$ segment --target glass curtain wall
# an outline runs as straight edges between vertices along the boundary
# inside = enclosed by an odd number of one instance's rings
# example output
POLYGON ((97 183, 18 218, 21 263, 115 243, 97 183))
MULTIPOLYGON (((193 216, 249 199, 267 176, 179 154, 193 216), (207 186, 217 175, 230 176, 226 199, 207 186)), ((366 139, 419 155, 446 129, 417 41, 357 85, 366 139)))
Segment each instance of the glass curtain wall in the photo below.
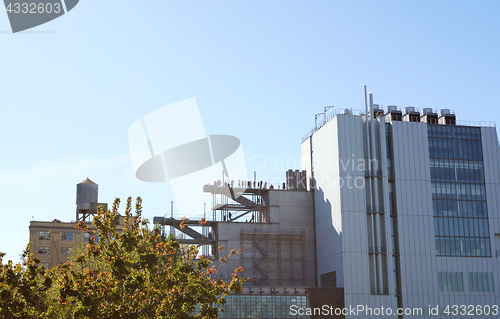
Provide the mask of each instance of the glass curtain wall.
POLYGON ((437 256, 486 257, 491 257, 485 185, 481 139, 481 132, 479 127, 471 127, 440 125, 428 125, 430 163, 436 250, 437 256))

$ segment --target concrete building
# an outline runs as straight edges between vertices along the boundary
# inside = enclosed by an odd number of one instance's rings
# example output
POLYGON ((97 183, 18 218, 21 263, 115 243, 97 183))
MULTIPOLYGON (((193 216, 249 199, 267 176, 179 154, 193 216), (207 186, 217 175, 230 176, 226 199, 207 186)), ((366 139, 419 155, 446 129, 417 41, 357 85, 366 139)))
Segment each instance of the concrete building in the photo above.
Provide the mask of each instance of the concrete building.
POLYGON ((153 222, 171 226, 192 239, 180 239, 179 243, 199 245, 212 256, 222 278, 229 280, 234 269, 241 266, 244 270, 242 276, 253 280, 244 286, 243 294, 226 296, 225 311, 220 314, 220 318, 310 318, 304 314, 291 314, 290 306, 296 306, 302 309, 314 303, 342 306, 342 288, 323 288, 323 294, 316 291, 316 268, 313 193, 307 190, 307 179, 304 171, 287 171, 286 182, 281 185, 268 185, 261 182, 240 181, 236 183, 225 184, 205 185, 203 190, 212 194, 212 216, 208 216, 206 226, 200 228, 198 220, 190 220, 187 227, 179 227, 180 221, 172 218, 155 217, 153 222), (242 252, 229 259, 229 262, 221 265, 216 262, 217 258, 228 253, 231 248, 242 252), (220 254, 217 248, 221 246, 225 248, 220 254), (326 295, 330 297, 326 300, 322 300, 326 295))
MULTIPOLYGON (((354 318, 448 318, 461 315, 488 318, 498 315, 500 299, 500 277, 498 260, 500 251, 500 148, 494 123, 460 123, 449 109, 436 112, 429 108, 418 110, 413 107, 399 108, 391 104, 384 110, 374 103, 371 93, 365 96, 365 110, 356 112, 351 109, 334 112, 328 106, 323 113, 317 115, 314 129, 304 137, 301 146, 303 171, 287 172, 286 185, 269 187, 256 181, 205 185, 204 191, 213 194, 212 214, 201 231, 194 230, 199 221, 193 221, 182 231, 192 239, 184 239, 182 243, 199 245, 216 257, 217 247, 241 249, 242 253, 221 268, 221 277, 229 277, 232 270, 239 266, 244 268, 243 276, 253 278, 242 294, 229 296, 222 318, 326 318, 331 317, 354 318)), ((157 217, 154 221, 180 230, 177 219, 157 217)))
MULTIPOLYGON (((105 210, 107 210, 107 203, 98 203, 98 185, 87 178, 77 185, 76 204, 76 220, 69 222, 65 222, 55 219, 51 222, 47 221, 31 221, 29 226, 30 238, 32 245, 32 252, 35 257, 39 258, 46 267, 50 268, 66 262, 71 254, 72 247, 77 243, 85 243, 88 239, 88 233, 85 233, 78 229, 75 229, 76 224, 81 220, 91 224, 92 217, 98 206, 102 205, 105 210)), ((118 223, 123 225, 125 216, 120 216, 118 223)))
POLYGON ((495 126, 488 123, 459 124, 450 110, 444 109, 436 113, 429 109, 423 109, 420 113, 411 106, 401 110, 391 105, 384 111, 374 104, 371 92, 365 110, 357 113, 347 109, 329 117, 325 112, 324 119, 302 140, 302 167, 311 178, 307 185, 314 193, 317 282, 320 287, 333 283, 343 288, 345 308, 362 306, 366 311, 346 314, 346 318, 375 318, 395 316, 398 308, 404 309, 399 318, 411 318, 413 314, 423 318, 448 318, 453 315, 474 314, 474 318, 488 318, 497 313, 500 300, 499 261, 500 239, 500 149, 495 126), (380 313, 382 307, 392 313, 380 313))

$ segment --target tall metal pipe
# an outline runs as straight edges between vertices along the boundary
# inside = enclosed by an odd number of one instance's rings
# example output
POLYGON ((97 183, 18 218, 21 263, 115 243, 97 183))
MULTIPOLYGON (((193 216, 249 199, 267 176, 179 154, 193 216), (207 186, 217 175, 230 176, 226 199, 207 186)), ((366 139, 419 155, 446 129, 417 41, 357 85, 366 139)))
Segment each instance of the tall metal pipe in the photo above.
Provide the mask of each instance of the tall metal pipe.
MULTIPOLYGON (((368 107, 367 96, 366 85, 364 85, 364 91, 365 111, 366 133, 366 141, 367 155, 365 165, 365 169, 368 174, 370 170, 371 150, 370 128, 369 111, 368 107)), ((368 183, 365 183, 365 187, 368 186, 368 188, 366 192, 368 196, 367 201, 368 206, 372 207, 371 209, 373 210, 372 190, 371 183, 371 179, 369 176, 368 181, 368 183)))
MULTIPOLYGON (((170 234, 175 236, 175 230, 172 224, 170 227, 170 234)), ((173 207, 174 203, 175 202, 171 201, 171 218, 173 218, 173 207)))
MULTIPOLYGON (((370 91, 369 96, 370 118, 370 135, 371 139, 370 143, 371 149, 371 156, 374 161, 370 161, 370 167, 373 177, 372 177, 373 205, 376 210, 380 212, 379 201, 378 179, 376 175, 378 168, 378 162, 379 158, 376 146, 375 133, 375 120, 373 99, 373 95, 370 91)), ((375 244, 377 252, 375 261, 377 278, 377 288, 380 292, 384 290, 383 272, 382 265, 382 255, 378 249, 382 250, 382 227, 379 213, 374 213, 374 222, 375 244)))

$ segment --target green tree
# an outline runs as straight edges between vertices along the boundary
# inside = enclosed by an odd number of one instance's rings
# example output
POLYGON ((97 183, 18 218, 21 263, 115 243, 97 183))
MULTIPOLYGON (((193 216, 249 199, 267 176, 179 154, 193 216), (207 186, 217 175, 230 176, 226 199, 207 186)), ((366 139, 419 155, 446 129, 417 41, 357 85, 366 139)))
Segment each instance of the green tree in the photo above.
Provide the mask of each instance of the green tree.
POLYGON ((0 317, 5 319, 16 318, 43 318, 47 316, 48 307, 47 292, 52 285, 53 275, 47 271, 44 265, 30 253, 31 245, 29 243, 22 255, 24 262, 15 264, 10 260, 4 265, 2 261, 5 254, 0 252, 0 317))
MULTIPOLYGON (((94 230, 89 228, 84 222, 80 222, 77 227, 90 234, 87 246, 82 249, 76 249, 71 261, 58 267, 54 284, 57 289, 58 306, 54 305, 51 312, 80 318, 217 318, 219 308, 225 303, 224 298, 230 291, 240 292, 245 280, 237 275, 243 268, 236 269, 231 281, 227 283, 217 277, 217 270, 211 265, 211 261, 203 256, 199 259, 197 248, 193 246, 187 251, 183 252, 173 237, 166 238, 159 227, 149 229, 147 221, 142 219, 142 201, 140 197, 136 201, 135 214, 131 214, 131 198, 128 198, 125 213, 125 225, 122 232, 117 231, 115 221, 118 216, 119 199, 115 200, 112 210, 104 211, 100 207, 92 222, 94 230)), ((220 259, 224 263, 228 255, 220 259)))

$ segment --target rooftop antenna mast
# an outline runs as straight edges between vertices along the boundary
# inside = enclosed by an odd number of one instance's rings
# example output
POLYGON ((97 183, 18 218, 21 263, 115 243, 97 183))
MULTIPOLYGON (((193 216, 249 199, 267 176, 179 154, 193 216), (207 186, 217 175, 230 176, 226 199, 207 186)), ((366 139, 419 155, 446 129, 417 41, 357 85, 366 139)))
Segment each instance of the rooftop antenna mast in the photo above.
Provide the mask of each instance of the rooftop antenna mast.
POLYGON ((367 92, 366 85, 364 85, 364 101, 365 109, 366 117, 368 117, 368 109, 367 96, 367 92))
POLYGON ((326 115, 327 111, 331 108, 332 108, 336 107, 333 105, 332 106, 328 106, 324 107, 324 117, 326 121, 326 115))
MULTIPOLYGON (((171 219, 173 219, 173 215, 174 203, 175 202, 171 201, 171 219)), ((175 237, 175 230, 173 226, 171 224, 170 229, 170 234, 173 234, 175 237)))
POLYGON ((326 123, 326 114, 328 109, 336 107, 333 104, 332 106, 328 106, 324 107, 324 111, 323 113, 319 113, 315 115, 315 127, 316 131, 318 129, 318 125, 317 120, 322 114, 323 118, 323 125, 325 121, 326 123))
POLYGON ((324 113, 319 113, 315 115, 315 130, 316 130, 318 129, 317 120, 319 116, 324 115, 324 113))
MULTIPOLYGON (((208 229, 206 225, 206 224, 202 226, 202 235, 206 237, 208 237, 208 229)), ((206 256, 207 254, 207 245, 202 245, 202 254, 206 256)), ((204 212, 203 219, 206 220, 206 202, 203 203, 204 208, 204 212)))

